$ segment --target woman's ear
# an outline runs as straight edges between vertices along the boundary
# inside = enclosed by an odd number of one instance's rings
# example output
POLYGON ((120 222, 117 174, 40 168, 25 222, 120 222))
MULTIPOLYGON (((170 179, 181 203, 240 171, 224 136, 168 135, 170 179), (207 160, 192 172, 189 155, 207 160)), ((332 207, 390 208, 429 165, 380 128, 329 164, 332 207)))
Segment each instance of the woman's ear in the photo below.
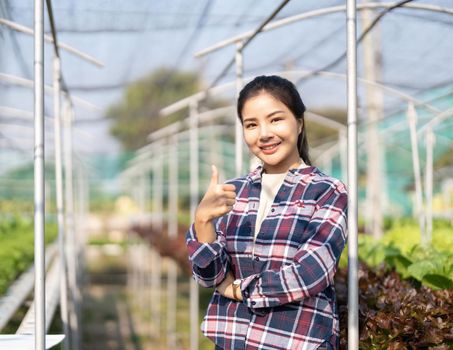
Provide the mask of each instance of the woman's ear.
POLYGON ((303 129, 304 125, 303 120, 301 119, 297 119, 298 127, 298 135, 300 135, 303 129))

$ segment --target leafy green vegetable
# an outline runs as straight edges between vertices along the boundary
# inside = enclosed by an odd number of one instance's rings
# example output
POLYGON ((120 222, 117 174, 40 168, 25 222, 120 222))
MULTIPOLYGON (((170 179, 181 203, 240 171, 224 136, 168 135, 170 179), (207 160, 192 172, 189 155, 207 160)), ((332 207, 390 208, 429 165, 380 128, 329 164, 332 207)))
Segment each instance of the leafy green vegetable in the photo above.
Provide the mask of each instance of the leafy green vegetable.
MULTIPOLYGON (((14 216, 9 218, 3 218, 0 222, 0 295, 4 293, 9 285, 16 279, 19 274, 23 272, 32 264, 34 255, 34 236, 33 223, 31 219, 25 218, 18 216, 14 216)), ((57 226, 53 223, 46 223, 46 244, 56 239, 57 234, 57 226)))
MULTIPOLYGON (((425 286, 418 286, 410 280, 402 280, 399 274, 394 271, 389 271, 383 266, 371 269, 364 264, 359 265, 359 325, 360 336, 359 350, 392 349, 435 349, 444 350, 451 349, 453 345, 453 305, 451 301, 453 297, 453 289, 434 290, 425 286)), ((335 282, 340 320, 340 349, 347 349, 347 315, 348 311, 347 288, 347 269, 340 268, 335 277, 335 282)), ((443 276, 425 275, 433 284, 441 284, 445 283, 443 276)))
MULTIPOLYGON (((359 260, 371 267, 377 267, 384 264, 388 269, 394 269, 404 278, 412 278, 429 287, 435 289, 451 289, 453 286, 453 225, 445 221, 435 221, 432 244, 427 247, 421 247, 418 226, 410 221, 404 221, 401 223, 397 222, 390 225, 390 229, 381 240, 377 241, 371 235, 359 234, 358 251, 359 260)), ((347 268, 347 250, 346 248, 340 259, 340 268, 347 268)))

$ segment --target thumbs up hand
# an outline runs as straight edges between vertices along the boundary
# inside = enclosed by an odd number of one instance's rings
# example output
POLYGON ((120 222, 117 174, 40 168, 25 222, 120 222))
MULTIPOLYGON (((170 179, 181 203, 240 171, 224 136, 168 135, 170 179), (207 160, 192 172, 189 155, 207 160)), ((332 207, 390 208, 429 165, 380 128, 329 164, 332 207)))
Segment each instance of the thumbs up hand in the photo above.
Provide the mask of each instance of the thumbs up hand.
POLYGON ((195 221, 201 223, 207 223, 218 217, 220 217, 231 211, 235 202, 236 195, 235 190, 235 186, 231 184, 219 184, 219 174, 216 166, 212 165, 211 168, 212 171, 210 183, 204 196, 198 206, 195 212, 195 221))

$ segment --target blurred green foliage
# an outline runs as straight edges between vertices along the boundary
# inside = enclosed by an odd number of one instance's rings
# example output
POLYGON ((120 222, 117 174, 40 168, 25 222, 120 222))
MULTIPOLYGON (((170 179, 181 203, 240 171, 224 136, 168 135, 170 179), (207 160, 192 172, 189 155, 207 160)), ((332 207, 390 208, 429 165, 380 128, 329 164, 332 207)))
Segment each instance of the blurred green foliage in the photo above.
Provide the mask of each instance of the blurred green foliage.
POLYGON ((31 201, 20 200, 14 199, 16 200, 0 200, 0 212, 2 216, 7 216, 7 215, 11 216, 20 215, 33 215, 34 207, 34 203, 31 201))
MULTIPOLYGON (((0 221, 0 296, 4 293, 9 285, 19 274, 23 272, 32 264, 34 256, 34 228, 32 219, 19 216, 13 216, 9 218, 2 217, 0 221)), ((57 227, 55 223, 46 223, 46 236, 45 238, 46 244, 51 242, 57 238, 57 227)))
MULTIPOLYGON (((453 224, 445 220, 434 220, 432 239, 431 245, 425 247, 421 247, 419 227, 413 220, 404 219, 386 223, 388 229, 381 240, 375 240, 371 235, 359 234, 358 247, 359 260, 371 267, 376 267, 383 264, 390 269, 394 268, 403 278, 412 278, 433 289, 453 289, 453 224)), ((347 246, 340 259, 340 267, 347 267, 347 246)))
MULTIPOLYGON (((191 95, 201 90, 202 88, 200 80, 196 73, 171 70, 167 68, 161 68, 154 71, 149 75, 129 85, 120 101, 108 109, 106 116, 112 120, 110 132, 121 144, 124 150, 135 150, 147 144, 147 137, 150 133, 176 121, 184 118, 188 116, 188 109, 186 108, 162 119, 159 115, 159 111, 163 108, 181 99, 191 95)), ((212 108, 222 104, 218 101, 206 102, 206 107, 212 108)))

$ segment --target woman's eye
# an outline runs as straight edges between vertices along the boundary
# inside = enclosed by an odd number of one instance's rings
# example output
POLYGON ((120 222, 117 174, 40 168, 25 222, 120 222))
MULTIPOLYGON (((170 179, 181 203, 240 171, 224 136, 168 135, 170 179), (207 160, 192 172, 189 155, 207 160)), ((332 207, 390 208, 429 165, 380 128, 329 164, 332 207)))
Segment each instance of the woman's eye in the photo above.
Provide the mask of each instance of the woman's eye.
POLYGON ((279 118, 281 117, 277 118, 273 118, 271 121, 272 123, 277 122, 283 119, 284 118, 279 118))
POLYGON ((246 123, 245 128, 248 129, 252 128, 256 126, 256 124, 252 123, 248 124, 247 125, 246 123))

